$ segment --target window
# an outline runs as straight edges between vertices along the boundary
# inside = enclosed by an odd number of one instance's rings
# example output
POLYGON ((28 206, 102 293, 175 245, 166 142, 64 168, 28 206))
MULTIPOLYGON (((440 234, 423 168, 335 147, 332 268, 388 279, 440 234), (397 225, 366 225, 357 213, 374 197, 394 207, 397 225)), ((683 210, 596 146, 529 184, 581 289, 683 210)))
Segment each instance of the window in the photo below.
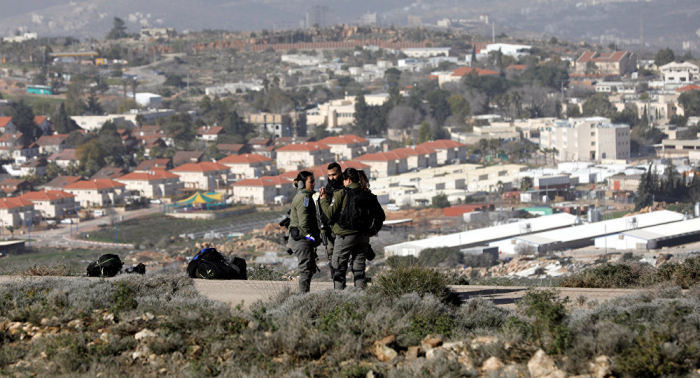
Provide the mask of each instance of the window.
POLYGON ((592 143, 591 141, 591 146, 595 146, 595 141, 593 141, 592 143))

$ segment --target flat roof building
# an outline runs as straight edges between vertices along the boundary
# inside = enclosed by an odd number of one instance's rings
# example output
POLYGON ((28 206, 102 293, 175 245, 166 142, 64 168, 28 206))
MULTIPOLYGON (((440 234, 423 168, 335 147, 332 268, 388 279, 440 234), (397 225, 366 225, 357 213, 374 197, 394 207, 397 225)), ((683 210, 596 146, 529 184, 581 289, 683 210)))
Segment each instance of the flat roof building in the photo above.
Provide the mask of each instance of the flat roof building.
POLYGON ((651 227, 626 231, 617 234, 604 236, 595 239, 595 244, 596 248, 605 248, 617 250, 634 250, 659 249, 659 248, 700 241, 700 218, 696 218, 688 220, 651 227))
POLYGON ((523 235, 530 233, 554 229, 571 226, 575 224, 577 217, 570 214, 563 213, 543 217, 523 220, 517 222, 467 231, 453 234, 406 242, 388 246, 384 248, 386 256, 407 256, 409 255, 418 256, 422 250, 432 248, 439 248, 443 247, 452 248, 467 248, 477 246, 484 246, 503 237, 523 235))

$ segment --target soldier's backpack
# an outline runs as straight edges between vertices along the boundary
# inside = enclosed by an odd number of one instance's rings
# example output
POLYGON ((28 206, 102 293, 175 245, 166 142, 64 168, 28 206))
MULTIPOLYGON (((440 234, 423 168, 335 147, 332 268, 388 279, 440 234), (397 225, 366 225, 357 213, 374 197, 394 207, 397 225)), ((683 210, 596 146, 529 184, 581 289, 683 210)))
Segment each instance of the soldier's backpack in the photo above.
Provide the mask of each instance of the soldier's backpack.
POLYGON ((114 277, 121 271, 123 264, 118 255, 110 254, 106 254, 101 256, 95 261, 89 264, 87 268, 87 275, 90 277, 114 277))
POLYGON ((231 263, 227 262, 225 257, 214 248, 204 248, 189 262, 187 269, 188 275, 193 278, 229 280, 247 280, 246 264, 244 259, 235 257, 231 263))
POLYGON ((355 189, 348 189, 344 189, 346 196, 346 205, 341 214, 337 223, 342 229, 369 233, 370 237, 376 235, 381 229, 385 220, 385 214, 375 195, 359 188, 355 189))

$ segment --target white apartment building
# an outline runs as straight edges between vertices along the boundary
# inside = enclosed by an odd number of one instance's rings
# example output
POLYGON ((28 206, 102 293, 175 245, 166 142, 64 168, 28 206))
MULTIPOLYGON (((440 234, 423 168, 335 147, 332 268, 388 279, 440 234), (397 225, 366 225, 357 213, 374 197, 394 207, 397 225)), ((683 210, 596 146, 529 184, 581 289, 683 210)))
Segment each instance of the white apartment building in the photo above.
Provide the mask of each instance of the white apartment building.
POLYGON ((280 202, 290 202, 295 192, 295 190, 291 180, 278 176, 263 176, 265 177, 246 179, 232 184, 233 192, 233 201, 237 203, 259 205, 274 204, 276 198, 287 199, 280 202))
POLYGON ((176 194, 181 185, 179 176, 163 169, 158 169, 146 172, 132 172, 119 177, 114 180, 125 184, 126 190, 139 196, 152 199, 172 196, 176 194))
MULTIPOLYGON (((308 125, 319 125, 326 124, 327 129, 341 128, 352 124, 355 119, 355 108, 356 96, 345 96, 345 99, 332 100, 326 103, 317 105, 317 107, 306 111, 306 121, 308 125)), ((373 94, 365 95, 365 102, 370 106, 381 106, 390 98, 388 93, 373 94)))
POLYGON ((75 200, 84 208, 95 207, 103 207, 121 203, 123 199, 125 191, 125 184, 109 179, 91 179, 93 180, 80 181, 64 186, 64 191, 75 196, 75 200))
POLYGON ((519 58, 530 55, 532 47, 527 45, 521 45, 498 43, 493 44, 488 44, 485 50, 482 50, 481 53, 487 53, 501 51, 505 55, 511 56, 517 58, 519 58))
POLYGON ((449 51, 450 53, 451 48, 447 47, 443 47, 429 48, 408 48, 401 50, 405 55, 412 58, 427 58, 437 56, 449 56, 449 51))
POLYGON ((276 169, 273 165, 273 159, 268 157, 256 154, 244 154, 240 155, 230 155, 217 162, 230 168, 231 178, 235 180, 258 178, 264 176, 272 176, 277 174, 276 169))
POLYGON ((290 144, 277 150, 277 167, 286 171, 300 170, 313 167, 333 161, 333 156, 330 147, 322 143, 310 142, 290 144))
POLYGON ((630 126, 623 124, 611 124, 610 119, 599 117, 591 118, 573 118, 567 121, 557 122, 554 126, 546 128, 540 133, 540 144, 542 148, 555 148, 559 151, 556 158, 567 161, 590 161, 613 160, 626 160, 630 158, 630 126))
POLYGON ((35 210, 34 203, 28 200, 20 198, 2 198, 0 201, 0 227, 4 228, 10 226, 14 227, 27 226, 27 221, 31 220, 31 223, 36 224, 40 221, 41 217, 40 213, 35 210))
POLYGON ((351 160, 365 153, 369 145, 369 141, 367 139, 353 135, 341 135, 339 136, 335 136, 323 138, 318 142, 329 146, 331 149, 331 153, 335 161, 347 160, 351 160))
POLYGON ((687 84, 691 82, 697 81, 700 76, 700 68, 696 65, 688 62, 680 63, 672 62, 660 67, 660 71, 665 84, 687 84))
POLYGON ((43 218, 49 218, 53 219, 65 217, 69 212, 73 212, 80 207, 75 201, 75 195, 59 190, 45 190, 41 191, 28 192, 18 197, 20 198, 34 203, 35 210, 39 212, 43 218))
POLYGON ((171 172, 179 176, 181 181, 186 189, 209 191, 213 191, 227 185, 230 177, 230 168, 222 164, 211 162, 201 162, 199 163, 189 163, 181 165, 171 170, 171 172))

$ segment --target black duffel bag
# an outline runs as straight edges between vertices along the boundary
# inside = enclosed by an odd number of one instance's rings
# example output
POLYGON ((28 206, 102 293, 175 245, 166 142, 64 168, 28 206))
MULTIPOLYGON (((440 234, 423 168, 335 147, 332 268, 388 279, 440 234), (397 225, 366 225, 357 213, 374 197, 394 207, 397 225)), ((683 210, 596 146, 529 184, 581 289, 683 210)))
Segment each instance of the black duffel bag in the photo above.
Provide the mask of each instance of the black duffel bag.
POLYGON ((247 280, 246 264, 244 259, 235 257, 231 263, 227 262, 225 257, 214 248, 204 248, 189 262, 187 269, 188 275, 192 278, 214 279, 223 280, 247 280))
POLYGON ((114 277, 121 271, 123 264, 119 256, 112 254, 106 254, 101 256, 95 261, 89 264, 87 268, 87 275, 90 277, 114 277))

